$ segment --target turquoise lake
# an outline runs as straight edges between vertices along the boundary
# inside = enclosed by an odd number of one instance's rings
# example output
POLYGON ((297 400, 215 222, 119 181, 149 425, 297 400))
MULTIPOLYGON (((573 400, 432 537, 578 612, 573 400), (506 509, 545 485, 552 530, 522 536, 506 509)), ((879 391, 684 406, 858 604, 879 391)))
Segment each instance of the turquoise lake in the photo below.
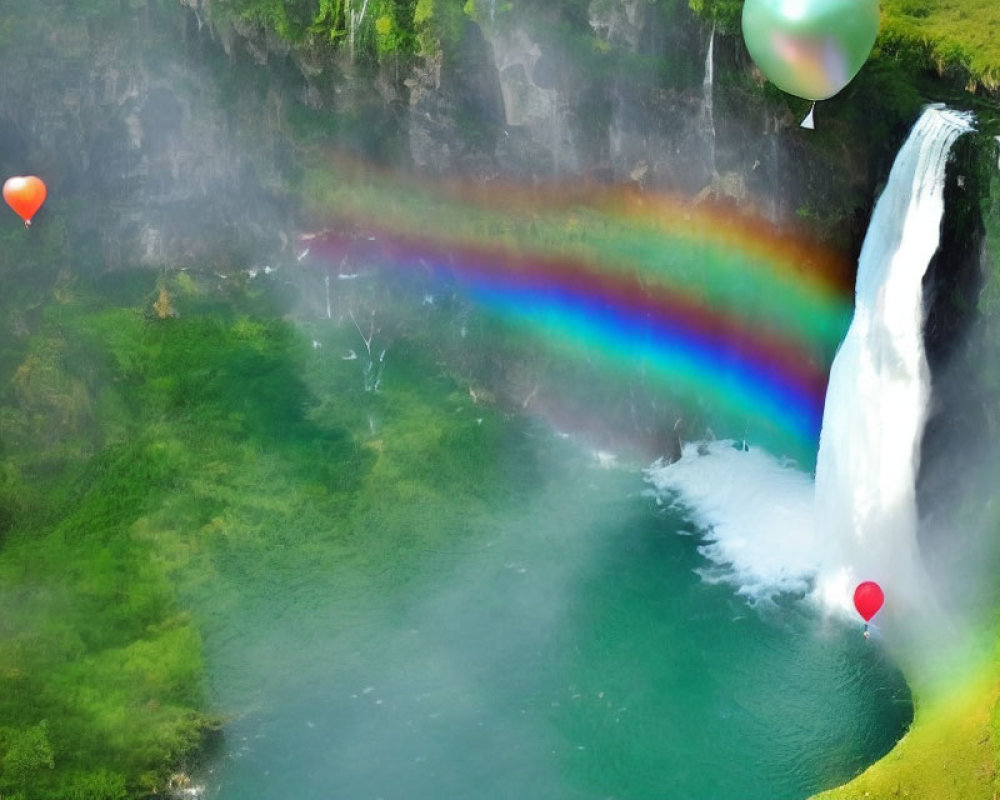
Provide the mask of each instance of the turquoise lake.
MULTIPOLYGON (((510 421, 509 445, 521 456, 530 452, 545 479, 504 487, 507 508, 442 545, 374 570, 356 570, 348 553, 341 568, 318 567, 295 550, 271 552, 267 571, 247 583, 241 554, 216 557, 226 602, 201 601, 211 704, 229 719, 213 755, 198 777, 214 800, 266 800, 282 798, 583 798, 793 800, 846 780, 890 749, 913 717, 909 693, 900 673, 856 627, 823 618, 794 596, 752 608, 728 586, 706 583, 696 571, 706 565, 689 522, 649 497, 641 468, 605 464, 584 446, 538 425, 510 421)), ((442 526, 456 525, 462 517, 461 494, 442 526)), ((460 413, 449 423, 462 428, 483 423, 460 413)), ((416 506, 413 524, 435 524, 416 506)))

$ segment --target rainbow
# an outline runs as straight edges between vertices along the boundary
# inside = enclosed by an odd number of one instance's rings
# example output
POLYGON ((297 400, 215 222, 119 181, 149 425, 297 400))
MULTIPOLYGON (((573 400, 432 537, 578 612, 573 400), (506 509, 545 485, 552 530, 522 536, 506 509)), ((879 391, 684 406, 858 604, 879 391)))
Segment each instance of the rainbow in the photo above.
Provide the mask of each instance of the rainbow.
POLYGON ((676 201, 604 191, 582 197, 564 192, 562 203, 511 192, 512 196, 422 195, 416 203, 401 202, 392 194, 375 210, 361 192, 337 202, 337 216, 322 233, 306 236, 312 260, 331 268, 354 270, 376 264, 391 270, 426 273, 459 286, 476 304, 531 327, 549 339, 603 352, 613 362, 641 363, 675 393, 710 403, 737 417, 763 419, 812 449, 818 440, 829 365, 850 317, 850 298, 842 260, 760 221, 676 201))

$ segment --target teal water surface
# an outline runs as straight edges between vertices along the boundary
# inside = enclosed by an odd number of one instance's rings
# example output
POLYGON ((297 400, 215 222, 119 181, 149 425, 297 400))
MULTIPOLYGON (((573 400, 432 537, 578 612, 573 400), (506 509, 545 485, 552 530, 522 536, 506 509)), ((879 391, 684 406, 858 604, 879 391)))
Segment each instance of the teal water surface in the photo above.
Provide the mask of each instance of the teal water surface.
MULTIPOLYGON (((212 703, 230 717, 217 752, 200 777, 214 800, 457 798, 585 798, 791 800, 843 781, 890 749, 912 717, 909 695, 898 671, 855 629, 821 619, 794 597, 769 608, 751 608, 727 586, 706 584, 695 572, 704 564, 685 522, 644 494, 641 471, 625 467, 603 468, 590 452, 543 429, 510 423, 509 447, 532 457, 542 478, 528 484, 511 476, 504 509, 463 514, 463 494, 456 490, 452 514, 438 520, 415 500, 414 525, 458 526, 461 534, 427 548, 419 531, 412 537, 417 552, 373 566, 345 551, 340 567, 316 563, 296 552, 270 552, 267 572, 246 582, 246 565, 238 550, 217 554, 218 591, 227 601, 201 604, 212 703)), ((454 426, 478 424, 457 414, 454 426)))

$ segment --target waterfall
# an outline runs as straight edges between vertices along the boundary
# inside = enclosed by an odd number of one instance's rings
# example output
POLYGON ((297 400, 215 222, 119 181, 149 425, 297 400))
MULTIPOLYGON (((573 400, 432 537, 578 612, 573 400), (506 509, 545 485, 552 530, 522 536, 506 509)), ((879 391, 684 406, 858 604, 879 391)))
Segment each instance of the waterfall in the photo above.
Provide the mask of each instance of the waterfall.
POLYGON ((703 110, 705 131, 708 149, 708 158, 709 174, 714 177, 716 173, 715 150, 715 142, 716 134, 714 122, 713 92, 714 88, 714 46, 716 29, 714 23, 710 32, 704 68, 703 89, 703 110))
POLYGON ((348 0, 347 5, 349 21, 349 50, 352 63, 355 57, 355 46, 356 36, 363 22, 368 4, 368 0, 363 0, 360 12, 350 8, 351 4, 350 0, 348 0))
POLYGON ((751 445, 748 452, 729 441, 685 445, 681 459, 670 465, 656 464, 646 472, 658 500, 680 504, 704 537, 700 551, 712 564, 703 572, 707 579, 729 581, 753 601, 783 592, 813 592, 825 606, 851 612, 852 589, 860 580, 875 579, 886 589, 887 605, 879 620, 898 614, 917 620, 929 610, 917 543, 916 477, 930 391, 928 368, 923 346, 923 276, 938 247, 944 206, 945 169, 953 141, 971 128, 968 116, 936 106, 926 109, 897 156, 886 187, 876 205, 860 256, 854 318, 831 368, 815 478, 751 445))
POLYGON ((944 206, 945 169, 952 143, 970 128, 969 117, 937 106, 926 109, 898 154, 885 189, 875 207, 859 260, 854 318, 831 368, 816 470, 815 503, 819 536, 835 544, 841 567, 830 579, 835 592, 867 578, 879 580, 892 596, 903 599, 918 592, 922 581, 917 544, 916 480, 931 379, 923 347, 923 275, 938 247, 944 206))

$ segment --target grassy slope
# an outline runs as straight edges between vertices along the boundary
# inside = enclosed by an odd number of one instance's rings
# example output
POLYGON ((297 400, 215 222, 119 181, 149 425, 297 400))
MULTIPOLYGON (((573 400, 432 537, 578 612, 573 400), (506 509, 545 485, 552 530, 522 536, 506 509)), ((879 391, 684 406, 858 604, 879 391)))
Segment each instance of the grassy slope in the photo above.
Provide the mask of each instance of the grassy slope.
POLYGON ((929 62, 940 72, 967 71, 970 85, 981 85, 995 93, 1000 87, 1000 4, 993 0, 882 0, 883 17, 880 41, 883 48, 891 50, 902 40, 923 50, 929 62))
POLYGON ((1000 663, 995 657, 982 666, 969 678, 955 682, 953 687, 929 700, 918 698, 912 728, 889 754, 846 785, 818 795, 816 800, 882 800, 886 798, 908 798, 916 800, 981 800, 996 797, 1000 789, 998 766, 1000 762, 1000 708, 1000 663))
MULTIPOLYGON (((1000 26, 1000 5, 994 0, 880 0, 881 28, 873 59, 902 60, 910 69, 927 70, 956 79, 973 90, 983 87, 995 96, 1000 88, 1000 37, 996 34, 1000 26)), ((688 0, 690 7, 702 16, 713 19, 726 31, 738 36, 744 0, 688 0)))

